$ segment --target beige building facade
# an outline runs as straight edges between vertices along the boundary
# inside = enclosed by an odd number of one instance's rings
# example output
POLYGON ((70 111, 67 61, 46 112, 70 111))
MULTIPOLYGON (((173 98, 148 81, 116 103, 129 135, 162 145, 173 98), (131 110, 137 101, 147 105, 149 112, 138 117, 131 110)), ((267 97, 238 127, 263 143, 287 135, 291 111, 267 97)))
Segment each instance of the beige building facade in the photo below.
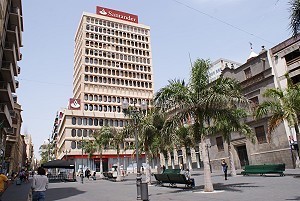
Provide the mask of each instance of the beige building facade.
MULTIPOLYGON (((81 144, 83 140, 93 140, 92 133, 98 129, 105 125, 121 129, 128 123, 129 119, 125 117, 122 111, 122 102, 127 101, 129 105, 138 107, 144 102, 151 106, 153 95, 153 76, 152 59, 150 35, 150 27, 142 24, 138 23, 138 16, 102 7, 97 7, 95 14, 91 13, 83 13, 77 31, 75 38, 73 85, 73 97, 70 99, 68 109, 64 109, 60 111, 53 129, 52 140, 56 145, 56 157, 62 159, 75 160, 76 170, 81 167, 88 167, 93 169, 99 171, 99 153, 94 153, 90 160, 86 154, 82 149, 81 144)), ((134 139, 127 139, 121 146, 121 162, 125 169, 132 161, 132 157, 134 146, 134 139)), ((117 160, 116 152, 111 146, 103 154, 103 172, 111 167, 117 160)))

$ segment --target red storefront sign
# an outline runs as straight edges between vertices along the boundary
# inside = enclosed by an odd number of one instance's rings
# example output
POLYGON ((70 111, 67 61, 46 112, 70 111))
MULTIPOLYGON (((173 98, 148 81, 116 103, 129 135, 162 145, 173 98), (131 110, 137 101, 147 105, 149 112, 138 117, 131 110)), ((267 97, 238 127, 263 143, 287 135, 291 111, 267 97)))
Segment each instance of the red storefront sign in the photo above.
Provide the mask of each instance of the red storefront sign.
POLYGON ((69 100, 69 105, 68 109, 71 110, 80 110, 80 99, 76 99, 72 98, 69 100))
POLYGON ((138 23, 138 16, 136 15, 131 14, 115 10, 102 7, 97 6, 96 9, 96 14, 102 15, 105 16, 114 18, 131 22, 136 23, 138 23))

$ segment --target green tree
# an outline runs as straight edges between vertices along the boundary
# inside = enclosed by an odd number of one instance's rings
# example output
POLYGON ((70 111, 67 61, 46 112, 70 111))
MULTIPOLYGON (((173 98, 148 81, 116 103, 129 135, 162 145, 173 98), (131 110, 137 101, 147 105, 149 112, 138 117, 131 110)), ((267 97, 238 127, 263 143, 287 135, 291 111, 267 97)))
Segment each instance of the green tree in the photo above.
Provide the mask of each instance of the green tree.
POLYGON ((111 128, 107 126, 104 126, 99 129, 100 130, 95 130, 93 134, 94 140, 95 138, 95 143, 97 147, 97 152, 99 153, 100 157, 100 171, 102 177, 103 167, 102 162, 102 158, 103 150, 107 149, 107 145, 108 146, 110 141, 112 137, 112 132, 111 128))
MULTIPOLYGON (((286 76, 288 83, 287 88, 283 90, 284 89, 275 88, 267 89, 263 94, 267 99, 258 106, 255 112, 255 115, 257 119, 267 116, 268 118, 268 130, 267 134, 268 142, 270 142, 272 137, 271 134, 283 121, 287 121, 288 124, 291 129, 295 129, 296 135, 297 140, 299 145, 299 127, 298 116, 300 113, 300 85, 296 84, 294 85, 288 76, 286 76)), ((299 165, 299 148, 298 150, 297 163, 296 165, 299 165)))
POLYGON ((145 152, 145 156, 147 167, 145 167, 146 178, 146 182, 149 183, 151 183, 151 175, 149 162, 151 161, 151 157, 150 148, 154 141, 155 137, 155 136, 157 133, 156 127, 153 124, 154 120, 153 119, 153 113, 154 112, 150 111, 149 112, 145 117, 141 119, 141 121, 138 125, 139 137, 143 146, 140 146, 141 150, 145 152))
POLYGON ((232 115, 227 115, 226 118, 222 118, 217 120, 216 123, 216 132, 222 133, 223 138, 226 143, 227 143, 228 149, 228 154, 230 166, 230 172, 231 176, 235 176, 236 175, 236 171, 232 152, 231 141, 231 134, 235 132, 239 132, 241 134, 245 136, 253 142, 255 141, 254 138, 254 134, 250 126, 240 120, 246 118, 248 115, 246 111, 242 108, 236 108, 238 109, 232 108, 234 109, 229 110, 229 114, 231 114, 232 115))
POLYGON ((117 176, 116 181, 120 181, 122 180, 120 168, 120 155, 121 145, 124 141, 126 133, 126 132, 119 131, 114 128, 112 128, 112 137, 111 142, 114 148, 116 149, 117 153, 117 176))
POLYGON ((191 164, 191 158, 188 150, 195 145, 194 142, 195 142, 193 136, 193 132, 191 132, 191 130, 188 124, 181 124, 183 125, 179 125, 175 132, 175 136, 177 139, 176 141, 178 146, 180 147, 184 147, 186 151, 186 168, 191 169, 192 169, 191 164))
POLYGON ((209 121, 218 120, 222 115, 225 119, 230 109, 237 106, 242 106, 242 103, 247 103, 247 100, 241 93, 239 85, 237 81, 229 78, 219 78, 212 84, 209 83, 208 74, 208 69, 211 63, 207 60, 197 59, 192 66, 189 84, 187 86, 184 81, 178 80, 170 81, 168 85, 160 89, 155 96, 155 104, 162 110, 169 113, 168 120, 170 122, 174 122, 173 125, 180 125, 184 119, 191 118, 194 123, 193 127, 195 139, 200 139, 202 148, 204 168, 204 191, 209 192, 213 192, 213 188, 210 171, 208 157, 206 149, 206 140, 208 135, 215 134, 212 125, 214 124, 209 124, 209 121))
POLYGON ((289 1, 290 7, 290 22, 289 27, 292 32, 292 33, 294 37, 298 34, 300 27, 300 0, 291 0, 289 1))
POLYGON ((83 148, 85 153, 88 154, 88 160, 89 162, 95 152, 97 151, 97 144, 96 146, 95 141, 91 140, 86 140, 83 144, 83 148))
POLYGON ((40 146, 39 149, 39 153, 41 157, 40 163, 43 164, 49 161, 49 155, 50 157, 49 152, 50 152, 49 150, 50 146, 49 148, 50 145, 48 144, 44 144, 40 146))

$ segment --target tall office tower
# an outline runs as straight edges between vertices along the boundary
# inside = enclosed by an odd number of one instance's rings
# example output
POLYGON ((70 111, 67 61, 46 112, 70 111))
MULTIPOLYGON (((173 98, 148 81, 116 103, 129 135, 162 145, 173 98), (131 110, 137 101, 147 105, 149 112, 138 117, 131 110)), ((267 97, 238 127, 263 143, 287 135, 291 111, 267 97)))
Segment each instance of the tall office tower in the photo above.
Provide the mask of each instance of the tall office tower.
MULTIPOLYGON (((76 163, 76 171, 81 165, 81 155, 84 154, 85 161, 83 166, 88 166, 99 171, 99 166, 97 161, 99 157, 96 152, 89 162, 86 153, 81 153, 81 139, 92 139, 93 131, 107 125, 121 130, 128 122, 128 118, 123 116, 122 107, 122 102, 126 100, 132 106, 134 105, 138 107, 145 101, 149 106, 153 97, 153 93, 152 58, 150 40, 150 27, 138 23, 138 16, 114 10, 101 7, 96 7, 96 14, 87 13, 83 13, 75 38, 74 64, 73 83, 73 98, 70 100, 68 109, 62 112, 63 116, 58 127, 57 135, 53 135, 53 141, 57 143, 58 158, 63 158, 74 159, 76 163)), ((131 161, 134 145, 134 139, 128 139, 121 147, 121 164, 128 165, 131 161)), ((104 171, 116 162, 116 151, 110 146, 103 154, 103 169, 104 171)))
POLYGON ((22 150, 19 146, 21 139, 20 130, 22 122, 21 111, 22 111, 21 106, 18 102, 16 93, 20 83, 16 80, 19 74, 21 69, 18 65, 18 61, 22 60, 21 47, 23 46, 22 39, 23 26, 22 5, 22 0, 0 0, 0 165, 1 163, 0 170, 5 173, 19 170, 20 165, 24 166, 21 156, 17 154, 22 150))

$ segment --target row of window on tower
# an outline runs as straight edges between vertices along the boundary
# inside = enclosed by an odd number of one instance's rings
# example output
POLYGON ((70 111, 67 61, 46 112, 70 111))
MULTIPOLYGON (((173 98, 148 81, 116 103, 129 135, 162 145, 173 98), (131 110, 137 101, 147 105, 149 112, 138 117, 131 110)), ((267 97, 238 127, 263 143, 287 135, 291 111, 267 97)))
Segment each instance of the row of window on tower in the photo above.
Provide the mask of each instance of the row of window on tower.
MULTIPOLYGON (((128 121, 126 120, 108 119, 95 118, 77 117, 72 117, 72 125, 97 126, 102 126, 119 127, 123 127, 127 125, 128 123, 128 121)), ((87 129, 77 129, 77 132, 74 128, 71 133, 72 138, 73 137, 77 137, 75 136, 81 137, 83 134, 83 137, 87 137, 88 133, 87 134, 87 129), (80 136, 79 135, 80 133, 80 136)), ((89 137, 92 133, 92 130, 90 130, 89 135, 89 137)))
MULTIPOLYGON (((149 40, 147 36, 143 36, 135 34, 123 32, 121 31, 105 28, 100 27, 91 25, 86 25, 86 30, 89 31, 100 33, 101 35, 106 34, 104 35, 109 35, 121 37, 130 39, 135 40, 146 42, 150 41, 149 40)), ((97 35, 99 34, 95 34, 93 35, 97 35)))
MULTIPOLYGON (((103 60, 99 59, 98 62, 98 64, 107 67, 105 66, 111 67, 122 68, 136 71, 140 71, 151 72, 151 68, 150 66, 134 64, 123 62, 117 62, 109 60, 103 60)), ((100 69, 97 67, 92 66, 90 67, 89 68, 91 73, 94 72, 94 73, 98 73, 100 69)), ((88 72, 87 66, 86 65, 85 72, 88 72)))
MULTIPOLYGON (((139 48, 148 49, 149 49, 149 44, 144 43, 140 42, 127 40, 123 39, 116 38, 114 37, 104 36, 97 34, 93 34, 93 35, 92 39, 90 35, 87 35, 87 37, 94 40, 103 41, 111 43, 115 43, 117 44, 130 46, 139 48)), ((97 45, 90 44, 89 46, 93 47, 99 47, 99 44, 97 45)), ((97 43, 94 41, 93 41, 93 42, 97 43)), ((87 43, 86 45, 88 46, 87 43)))
POLYGON ((138 81, 127 80, 121 79, 110 78, 98 76, 91 76, 85 75, 84 79, 85 79, 86 82, 100 83, 109 84, 119 85, 123 86, 127 86, 143 88, 152 88, 152 83, 148 82, 138 81))
POLYGON ((141 28, 132 26, 119 23, 107 21, 95 18, 87 17, 86 22, 87 20, 87 23, 95 24, 96 25, 100 25, 105 27, 109 27, 117 29, 123 29, 124 31, 128 31, 136 33, 148 35, 148 30, 146 29, 141 28))
MULTIPOLYGON (((89 73, 104 75, 112 75, 113 77, 117 76, 133 78, 149 80, 151 80, 151 74, 142 73, 138 73, 129 71, 129 72, 125 70, 114 70, 105 68, 97 67, 91 67, 92 72, 89 73)), ((89 67, 85 67, 85 72, 89 72, 87 68, 89 67)))
MULTIPOLYGON (((146 64, 150 64, 150 58, 146 58, 135 56, 119 54, 119 53, 100 51, 95 54, 96 53, 90 54, 90 52, 88 51, 86 51, 86 55, 92 55, 92 56, 108 58, 116 59, 135 62, 138 62, 146 64)), ((85 62, 88 63, 95 64, 99 64, 99 59, 93 58, 85 57, 85 62)))
MULTIPOLYGON (((145 50, 133 48, 120 46, 116 45, 107 44, 99 42, 97 48, 103 49, 105 50, 109 50, 123 52, 125 53, 138 55, 145 56, 149 57, 150 56, 150 52, 145 50)), ((87 49, 87 47, 85 53, 88 55, 101 56, 105 53, 102 53, 102 50, 94 49, 87 49)), ((110 53, 111 54, 113 53, 108 52, 104 54, 106 54, 110 53)))
POLYGON ((101 95, 91 94, 84 94, 84 100, 86 101, 90 100, 88 101, 103 102, 101 101, 105 102, 120 103, 125 101, 129 103, 129 104, 133 104, 136 103, 137 105, 141 105, 141 104, 144 100, 149 106, 150 102, 147 98, 147 100, 145 100, 138 98, 128 98, 112 96, 101 95))

